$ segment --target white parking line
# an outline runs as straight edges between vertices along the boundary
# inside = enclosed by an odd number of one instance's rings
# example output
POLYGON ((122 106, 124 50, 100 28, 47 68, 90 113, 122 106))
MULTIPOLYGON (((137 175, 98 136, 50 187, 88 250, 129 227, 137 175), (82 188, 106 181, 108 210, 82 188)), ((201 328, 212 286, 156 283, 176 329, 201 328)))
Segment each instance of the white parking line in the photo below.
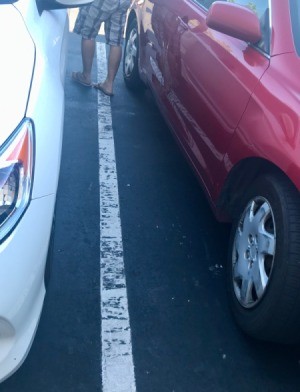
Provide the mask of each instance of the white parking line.
MULTIPOLYGON (((134 368, 132 352, 130 323, 128 310, 128 306, 125 271, 123 257, 123 249, 119 203, 117 175, 110 103, 110 98, 98 91, 98 116, 99 152, 100 211, 100 268, 101 280, 100 284, 101 308, 102 358, 102 382, 103 392, 132 392, 136 391, 134 368)), ((98 81, 104 81, 106 74, 107 65, 105 44, 97 42, 98 81)))

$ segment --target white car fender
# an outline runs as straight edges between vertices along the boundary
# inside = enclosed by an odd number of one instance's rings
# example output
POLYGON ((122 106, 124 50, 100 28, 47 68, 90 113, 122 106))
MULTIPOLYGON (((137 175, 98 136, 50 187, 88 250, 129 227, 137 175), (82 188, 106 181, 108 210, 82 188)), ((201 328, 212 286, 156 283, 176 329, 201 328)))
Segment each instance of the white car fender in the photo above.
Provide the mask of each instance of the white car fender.
POLYGON ((34 64, 35 52, 34 44, 18 10, 12 5, 1 5, 0 20, 0 45, 2 53, 9 53, 10 55, 1 56, 0 89, 0 108, 1 112, 0 133, 0 147, 14 130, 23 118, 25 114, 28 97, 34 64))
POLYGON ((59 10, 43 11, 40 15, 34 1, 19 0, 16 4, 24 16, 25 23, 29 26, 29 31, 36 45, 35 65, 26 116, 32 118, 34 122, 36 148, 34 180, 32 195, 33 199, 56 193, 58 183, 60 164, 63 128, 64 96, 65 61, 66 57, 68 31, 68 16, 66 10, 59 10), (60 79, 56 78, 59 73, 60 79))

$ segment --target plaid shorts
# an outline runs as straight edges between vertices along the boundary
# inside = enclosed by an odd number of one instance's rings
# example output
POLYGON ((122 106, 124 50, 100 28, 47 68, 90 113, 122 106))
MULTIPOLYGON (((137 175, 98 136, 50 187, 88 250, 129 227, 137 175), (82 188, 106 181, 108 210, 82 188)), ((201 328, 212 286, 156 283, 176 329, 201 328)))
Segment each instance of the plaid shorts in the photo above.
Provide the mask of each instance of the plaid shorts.
POLYGON ((94 0, 91 4, 81 7, 75 23, 74 32, 81 35, 85 39, 95 39, 103 21, 105 24, 105 31, 106 43, 109 45, 118 46, 122 44, 126 14, 130 4, 131 0, 94 0))

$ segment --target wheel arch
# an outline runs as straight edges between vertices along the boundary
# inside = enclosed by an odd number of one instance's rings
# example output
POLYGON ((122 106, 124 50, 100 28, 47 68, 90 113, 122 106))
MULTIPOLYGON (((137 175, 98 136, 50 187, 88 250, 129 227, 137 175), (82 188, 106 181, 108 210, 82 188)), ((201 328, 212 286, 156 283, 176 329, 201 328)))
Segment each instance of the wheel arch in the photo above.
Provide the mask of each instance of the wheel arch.
POLYGON ((239 163, 233 167, 228 175, 217 202, 217 210, 219 211, 220 215, 225 217, 225 220, 231 221, 235 215, 237 202, 245 192, 248 186, 259 176, 269 174, 277 174, 286 177, 294 187, 294 185, 287 175, 276 165, 266 159, 254 157, 250 157, 242 160, 239 163))
MULTIPOLYGON (((125 32, 126 38, 128 34, 128 26, 130 26, 130 25, 134 19, 138 20, 136 12, 134 9, 131 9, 127 16, 126 27, 125 32)), ((138 29, 140 28, 138 23, 138 29)))

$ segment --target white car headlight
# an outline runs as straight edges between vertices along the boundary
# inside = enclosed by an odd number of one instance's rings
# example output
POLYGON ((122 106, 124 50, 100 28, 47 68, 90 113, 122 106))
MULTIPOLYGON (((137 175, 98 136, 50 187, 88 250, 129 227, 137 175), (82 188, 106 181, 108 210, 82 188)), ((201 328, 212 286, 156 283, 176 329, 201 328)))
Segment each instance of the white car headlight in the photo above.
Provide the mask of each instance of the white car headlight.
POLYGON ((0 149, 0 242, 8 236, 17 224, 28 206, 30 199, 33 181, 34 142, 33 127, 33 122, 29 119, 24 119, 20 124, 12 135, 4 144, 0 149))

